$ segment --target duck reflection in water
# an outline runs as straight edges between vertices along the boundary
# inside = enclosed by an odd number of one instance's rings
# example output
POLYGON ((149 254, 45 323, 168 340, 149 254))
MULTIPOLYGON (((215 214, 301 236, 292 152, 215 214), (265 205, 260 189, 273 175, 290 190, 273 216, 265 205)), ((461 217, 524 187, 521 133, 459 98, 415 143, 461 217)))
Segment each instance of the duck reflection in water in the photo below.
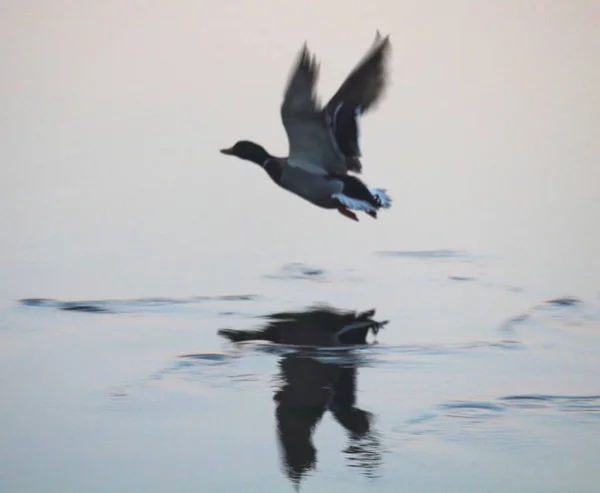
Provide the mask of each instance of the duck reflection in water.
POLYGON ((266 327, 257 330, 245 331, 226 329, 220 330, 219 334, 233 342, 260 340, 284 345, 301 346, 301 350, 282 356, 279 362, 279 389, 275 392, 277 431, 283 469, 298 491, 303 477, 317 466, 317 452, 312 439, 316 426, 328 409, 336 420, 348 432, 350 443, 345 452, 350 466, 359 468, 367 476, 374 477, 381 462, 381 448, 376 432, 372 429, 373 415, 355 406, 356 400, 357 358, 352 358, 352 349, 343 346, 365 345, 370 331, 375 335, 388 321, 378 322, 372 319, 376 310, 359 313, 320 306, 297 312, 285 312, 268 315, 266 327), (328 353, 318 348, 333 348, 337 351, 328 353), (322 358, 325 354, 332 358, 322 358))

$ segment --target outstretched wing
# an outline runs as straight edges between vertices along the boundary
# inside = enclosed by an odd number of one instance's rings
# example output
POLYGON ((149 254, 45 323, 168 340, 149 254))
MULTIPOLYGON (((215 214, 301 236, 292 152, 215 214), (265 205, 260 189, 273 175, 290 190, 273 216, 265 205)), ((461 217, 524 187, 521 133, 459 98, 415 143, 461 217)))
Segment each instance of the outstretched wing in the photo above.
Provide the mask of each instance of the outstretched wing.
POLYGON ((345 160, 338 147, 316 95, 316 81, 318 77, 319 67, 314 56, 311 56, 305 44, 299 55, 297 63, 290 77, 281 107, 281 117, 289 140, 289 154, 288 161, 291 166, 302 168, 313 173, 324 175, 330 173, 346 173, 345 160))
MULTIPOLYGON (((340 151, 349 158, 356 158, 360 156, 358 118, 362 114, 374 108, 381 99, 387 85, 387 62, 391 47, 388 35, 383 39, 378 31, 373 45, 362 59, 348 76, 328 103, 325 109, 331 123, 331 127, 340 151)), ((360 164, 357 158, 355 168, 349 168, 353 171, 360 172, 360 164)), ((353 162, 349 159, 349 164, 353 162)))

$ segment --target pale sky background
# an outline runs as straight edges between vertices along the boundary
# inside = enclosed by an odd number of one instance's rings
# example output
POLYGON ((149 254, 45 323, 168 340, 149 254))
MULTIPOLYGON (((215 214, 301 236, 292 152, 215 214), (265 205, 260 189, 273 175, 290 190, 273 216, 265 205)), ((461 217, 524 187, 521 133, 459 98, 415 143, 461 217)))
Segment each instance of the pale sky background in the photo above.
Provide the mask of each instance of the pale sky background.
POLYGON ((311 250, 336 249, 352 263, 351 250, 455 248, 520 256, 536 275, 551 272, 575 284, 585 276, 599 278, 600 150, 600 3, 596 1, 321 1, 317 2, 245 1, 1 1, 0 6, 0 107, 0 229, 2 236, 0 266, 8 296, 79 294, 83 297, 100 294, 96 287, 103 277, 149 279, 147 271, 158 267, 190 289, 197 275, 193 262, 216 251, 287 252, 296 257, 311 250), (326 101, 372 43, 376 28, 392 37, 391 86, 380 107, 362 120, 364 179, 369 185, 387 187, 396 202, 375 221, 366 216, 357 224, 315 207, 275 187, 257 166, 220 155, 218 150, 240 139, 255 139, 274 154, 286 154, 288 145, 279 115, 282 92, 297 51, 305 40, 322 63, 319 91, 326 101))

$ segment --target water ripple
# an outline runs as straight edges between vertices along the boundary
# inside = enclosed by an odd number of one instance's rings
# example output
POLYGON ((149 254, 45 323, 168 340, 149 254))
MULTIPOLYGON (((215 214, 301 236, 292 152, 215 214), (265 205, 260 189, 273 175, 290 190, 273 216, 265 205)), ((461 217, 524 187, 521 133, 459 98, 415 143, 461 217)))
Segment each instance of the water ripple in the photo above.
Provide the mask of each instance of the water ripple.
POLYGON ((437 250, 426 250, 404 251, 382 251, 376 252, 377 255, 389 257, 406 258, 414 259, 435 260, 445 259, 466 260, 471 260, 472 256, 466 252, 458 250, 446 249, 439 249, 437 250))
MULTIPOLYGON (((191 306, 214 302, 227 302, 250 301, 257 299, 258 295, 248 294, 240 295, 206 296, 195 296, 187 298, 177 298, 155 297, 122 300, 114 299, 73 301, 44 298, 29 298, 18 300, 22 305, 30 307, 49 308, 67 311, 73 311, 89 313, 117 313, 154 312, 177 306, 191 306)), ((219 312, 220 315, 235 314, 230 312, 219 312)))
POLYGON ((432 356, 443 356, 459 354, 467 351, 492 350, 513 350, 522 348, 522 344, 513 340, 500 340, 498 341, 476 341, 464 343, 431 344, 391 345, 375 343, 365 345, 330 347, 305 347, 273 343, 266 341, 253 341, 238 343, 237 348, 242 352, 246 351, 271 354, 277 356, 282 356, 294 353, 300 356, 320 361, 324 363, 343 364, 351 365, 356 367, 367 366, 371 367, 403 364, 418 361, 418 358, 426 358, 432 356))
POLYGON ((593 413, 592 414, 600 413, 600 395, 555 395, 533 394, 527 394, 523 395, 512 395, 499 398, 498 400, 502 402, 509 407, 519 409, 553 409, 557 411, 566 412, 593 413))
POLYGON ((506 332, 513 332, 525 324, 529 327, 533 327, 537 324, 543 327, 547 327, 558 324, 562 327, 575 328, 600 328, 600 310, 597 305, 586 303, 580 299, 570 296, 551 299, 535 305, 532 308, 525 312, 509 318, 499 326, 499 330, 506 332))
POLYGON ((445 411, 446 415, 450 417, 465 418, 475 420, 487 419, 494 416, 497 413, 505 411, 505 407, 491 402, 481 401, 456 401, 442 404, 439 407, 440 410, 445 411))
POLYGON ((263 278, 268 279, 293 281, 302 280, 321 283, 336 282, 357 282, 363 280, 353 275, 353 269, 345 269, 339 272, 334 272, 330 269, 326 270, 322 268, 305 264, 300 262, 293 262, 282 266, 276 273, 263 275, 263 278))
MULTIPOLYGON (((600 395, 570 395, 525 394, 503 396, 488 400, 460 400, 444 402, 405 421, 404 425, 392 428, 396 438, 403 441, 430 438, 469 441, 478 438, 500 443, 508 443, 506 439, 522 443, 535 438, 536 430, 532 428, 530 420, 525 419, 527 412, 542 411, 548 416, 570 419, 577 415, 584 417, 600 418, 600 395)), ((539 425, 539 416, 535 421, 539 425)))

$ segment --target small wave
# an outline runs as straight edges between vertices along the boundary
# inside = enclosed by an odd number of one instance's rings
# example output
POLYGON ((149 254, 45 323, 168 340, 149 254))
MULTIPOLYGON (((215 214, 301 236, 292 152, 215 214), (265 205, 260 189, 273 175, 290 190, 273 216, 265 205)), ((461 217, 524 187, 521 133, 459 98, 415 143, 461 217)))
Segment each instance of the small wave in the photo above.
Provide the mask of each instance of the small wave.
POLYGON ((78 302, 74 301, 64 301, 42 298, 30 298, 18 300, 20 303, 26 306, 34 307, 53 308, 68 311, 77 311, 91 313, 103 313, 111 311, 106 306, 106 304, 111 302, 98 300, 99 301, 82 301, 78 302))
POLYGON ((468 253, 460 250, 444 249, 439 249, 437 250, 426 250, 404 251, 381 251, 375 253, 378 255, 388 257, 433 260, 444 259, 455 259, 468 260, 472 258, 468 253))
POLYGON ((209 389, 231 390, 233 383, 245 384, 247 382, 256 381, 258 377, 254 372, 237 368, 238 355, 233 354, 213 352, 183 354, 176 356, 169 365, 150 374, 142 383, 137 385, 139 389, 150 386, 163 386, 181 391, 195 393, 202 393, 209 389))
MULTIPOLYGON (((66 311, 72 311, 88 313, 121 313, 146 311, 179 305, 192 305, 210 302, 249 301, 257 299, 258 295, 246 294, 240 295, 206 296, 197 296, 186 298, 167 298, 159 297, 116 300, 117 299, 95 300, 69 301, 44 298, 29 298, 18 300, 22 305, 32 307, 51 308, 66 311)), ((235 312, 221 312, 221 314, 232 314, 235 312)))
POLYGON ((431 344, 410 345, 388 346, 383 346, 379 348, 380 350, 398 354, 435 355, 443 355, 457 353, 474 350, 491 349, 503 349, 512 350, 522 347, 521 343, 515 340, 506 339, 495 341, 475 341, 463 343, 431 344))
POLYGON ((557 298, 546 301, 546 305, 554 306, 559 307, 569 307, 579 305, 582 301, 574 297, 563 297, 561 298, 557 298))
POLYGON ((509 395, 488 400, 460 400, 444 402, 407 420, 403 424, 392 428, 395 439, 402 441, 410 441, 431 439, 469 442, 480 438, 489 443, 513 445, 526 443, 534 439, 541 439, 538 431, 532 429, 530 420, 526 419, 526 413, 540 411, 546 415, 550 414, 554 424, 557 416, 561 416, 566 420, 575 419, 590 423, 590 419, 594 421, 600 417, 600 395, 561 395, 525 394, 521 395, 509 395))
POLYGON ((221 353, 192 353, 188 354, 178 355, 178 359, 187 360, 195 363, 218 364, 223 364, 228 362, 232 358, 229 355, 221 353))
POLYGON ((559 325, 563 327, 574 328, 580 327, 597 328, 600 320, 600 311, 597 306, 585 302, 578 298, 569 296, 551 299, 538 304, 534 306, 528 311, 509 318, 499 326, 499 330, 513 332, 519 327, 526 324, 531 327, 538 326, 547 327, 551 325, 559 325))
POLYGON ((313 266, 298 262, 285 264, 275 273, 262 276, 267 279, 290 280, 304 280, 318 282, 328 282, 330 279, 330 274, 324 269, 319 267, 313 266))
POLYGON ((477 420, 490 418, 497 413, 501 413, 505 410, 504 406, 496 404, 492 402, 480 401, 453 401, 439 405, 440 410, 444 411, 447 416, 452 417, 471 419, 477 419, 477 420))
POLYGON ((507 406, 520 409, 552 409, 565 412, 594 413, 600 413, 600 395, 555 395, 533 394, 527 394, 523 395, 510 395, 497 399, 502 402, 507 406))
POLYGON ((454 281, 458 281, 462 282, 467 281, 474 281, 475 279, 474 277, 464 276, 459 276, 453 275, 455 276, 449 276, 448 279, 454 281))
POLYGON ((339 282, 362 282, 363 280, 359 275, 358 277, 352 268, 335 271, 331 269, 325 269, 311 265, 304 264, 300 262, 291 262, 293 263, 283 265, 277 272, 270 274, 266 274, 262 276, 265 279, 271 279, 287 281, 295 281, 300 280, 320 283, 339 282))
POLYGON ((423 432, 424 428, 432 430, 439 426, 431 427, 430 422, 439 422, 444 420, 456 418, 479 424, 501 415, 506 409, 506 407, 491 401, 475 401, 461 400, 459 401, 450 401, 437 405, 433 411, 422 413, 406 421, 407 428, 406 432, 419 434, 423 432))
POLYGON ((521 348, 522 344, 517 341, 507 339, 496 341, 477 341, 465 343, 431 344, 389 345, 376 342, 371 342, 364 345, 348 345, 344 346, 312 347, 298 346, 275 343, 267 341, 249 341, 238 343, 238 349, 244 352, 259 352, 279 356, 294 354, 326 363, 348 365, 358 367, 393 366, 418 363, 420 358, 425 362, 430 361, 430 357, 445 356, 470 351, 487 350, 513 350, 521 348))
POLYGON ((419 441, 428 440, 461 441, 470 442, 474 440, 482 440, 488 443, 492 442, 501 443, 511 442, 515 432, 508 426, 503 417, 506 410, 505 406, 491 401, 450 401, 435 406, 432 410, 421 413, 405 421, 404 425, 393 427, 394 438, 401 441, 419 441))

